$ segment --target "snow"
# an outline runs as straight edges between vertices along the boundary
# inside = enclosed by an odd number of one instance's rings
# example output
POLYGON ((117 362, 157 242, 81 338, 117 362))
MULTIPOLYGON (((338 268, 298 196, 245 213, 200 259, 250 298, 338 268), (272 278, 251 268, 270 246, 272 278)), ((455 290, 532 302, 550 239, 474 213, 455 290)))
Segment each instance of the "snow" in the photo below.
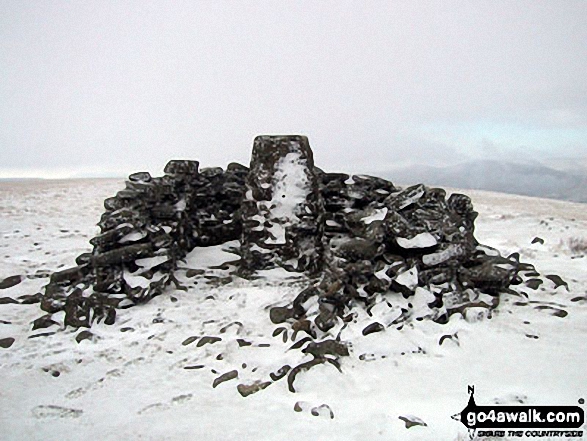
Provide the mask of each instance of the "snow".
POLYGON ((416 266, 409 269, 398 274, 395 279, 396 282, 413 290, 418 284, 418 272, 416 266))
POLYGON ((405 249, 426 248, 434 246, 437 244, 436 238, 431 234, 427 232, 417 234, 417 235, 411 238, 406 238, 398 237, 396 240, 399 246, 405 249))
MULTIPOLYGON (((587 335, 587 300, 576 300, 587 296, 587 264, 569 248, 569 239, 587 237, 586 205, 482 192, 469 192, 479 216, 475 233, 480 242, 507 254, 519 251, 522 261, 534 263, 540 274, 558 274, 569 283, 569 291, 547 280, 538 290, 524 289, 530 300, 568 311, 567 317, 558 317, 519 296, 506 295, 491 316, 480 320, 479 311, 471 310, 465 318, 455 314, 444 326, 428 320, 406 322, 400 329, 390 326, 382 332, 361 336, 363 327, 374 320, 388 326, 397 317, 403 301, 428 302, 433 294, 421 291, 415 299, 389 298, 372 307, 372 317, 358 307, 356 320, 340 333, 343 341, 352 341, 351 356, 341 359, 342 374, 329 364, 320 365, 296 377, 296 394, 288 391, 285 379, 243 399, 235 386, 262 380, 285 364, 293 366, 309 359, 298 350, 287 350, 294 342, 272 334, 277 327, 268 320, 269 307, 287 305, 304 286, 304 278, 279 269, 261 272, 262 279, 247 281, 239 278, 226 286, 177 274, 186 290, 171 290, 143 305, 119 311, 115 325, 93 325, 94 338, 76 343, 77 330, 54 327, 32 331, 30 322, 42 315, 37 305, 0 304, 0 338, 15 337, 12 347, 0 350, 0 437, 4 440, 195 440, 253 439, 258 440, 326 439, 349 440, 468 440, 466 427, 450 418, 467 404, 467 385, 475 385, 477 404, 516 404, 519 398, 534 405, 575 405, 585 394, 587 355, 584 342, 587 335), (213 379, 236 368, 239 377, 212 388, 213 379), (197 346, 203 336, 217 336, 222 340, 197 346), (408 428, 401 417, 427 424, 408 428), (46 337, 28 338, 45 332, 56 332, 46 337), (252 343, 240 348, 236 338, 252 343), (530 242, 538 235, 545 244, 530 242)), ((0 291, 0 297, 15 297, 40 291, 51 271, 72 266, 77 255, 91 250, 88 240, 98 232, 95 226, 103 210, 102 200, 125 186, 122 180, 0 182, 0 279, 17 274, 27 276, 20 284, 0 291)), ((229 249, 235 244, 195 249, 179 267, 205 270, 212 276, 221 277, 229 273, 218 267, 237 258, 229 249)), ((413 281, 411 269, 404 276, 413 281)))
POLYGON ((149 269, 168 261, 169 260, 169 256, 165 255, 158 255, 160 256, 156 256, 145 258, 135 260, 135 263, 140 267, 149 269))
POLYGON ((387 213, 387 208, 383 208, 379 209, 375 209, 373 213, 370 215, 363 218, 362 219, 363 222, 368 225, 375 221, 384 220, 387 213))
POLYGON ((305 202, 310 188, 308 177, 305 172, 304 159, 300 152, 290 152, 278 161, 275 165, 275 170, 273 178, 273 194, 272 199, 269 203, 269 219, 273 222, 269 231, 273 238, 265 241, 269 244, 286 244, 286 239, 285 234, 287 229, 280 222, 289 223, 297 223, 295 214, 297 209, 305 202))

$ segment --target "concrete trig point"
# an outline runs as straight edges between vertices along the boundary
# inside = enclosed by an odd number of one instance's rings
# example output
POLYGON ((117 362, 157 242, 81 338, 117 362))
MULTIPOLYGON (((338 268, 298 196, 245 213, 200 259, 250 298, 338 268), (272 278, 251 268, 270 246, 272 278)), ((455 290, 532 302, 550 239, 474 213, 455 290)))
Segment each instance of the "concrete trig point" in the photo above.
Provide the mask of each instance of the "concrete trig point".
POLYGON ((295 135, 289 136, 259 136, 255 138, 250 167, 250 172, 246 181, 246 191, 242 206, 242 216, 243 230, 241 246, 243 257, 243 269, 250 272, 280 266, 290 271, 301 271, 315 272, 321 269, 323 254, 322 236, 324 228, 324 209, 314 165, 313 156, 307 137, 295 135))

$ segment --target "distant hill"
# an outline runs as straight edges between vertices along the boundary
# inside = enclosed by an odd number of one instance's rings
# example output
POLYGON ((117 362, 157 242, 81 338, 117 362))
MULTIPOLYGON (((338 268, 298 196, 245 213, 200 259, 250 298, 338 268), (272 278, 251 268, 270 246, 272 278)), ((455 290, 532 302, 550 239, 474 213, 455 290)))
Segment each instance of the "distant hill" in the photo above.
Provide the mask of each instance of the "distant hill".
POLYGON ((394 169, 379 174, 398 184, 409 185, 419 183, 449 187, 484 190, 507 193, 548 198, 587 203, 587 172, 582 168, 575 168, 571 170, 563 170, 559 167, 555 168, 537 164, 524 164, 490 160, 480 160, 444 167, 420 166, 412 166, 394 169))

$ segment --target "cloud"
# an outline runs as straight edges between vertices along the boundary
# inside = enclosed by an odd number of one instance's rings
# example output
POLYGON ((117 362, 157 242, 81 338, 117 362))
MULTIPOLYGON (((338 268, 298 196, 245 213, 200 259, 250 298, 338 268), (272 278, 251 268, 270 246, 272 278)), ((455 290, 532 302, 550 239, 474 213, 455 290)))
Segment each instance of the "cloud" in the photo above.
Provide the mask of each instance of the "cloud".
POLYGON ((89 2, 79 3, 8 1, 0 3, 0 147, 5 167, 31 168, 94 167, 113 169, 160 168, 171 156, 199 159, 206 165, 226 164, 232 160, 247 162, 253 138, 258 133, 307 133, 322 164, 343 167, 383 162, 416 161, 439 163, 485 154, 484 140, 508 151, 521 150, 519 132, 534 132, 529 141, 560 151, 572 144, 584 149, 584 140, 568 137, 563 130, 587 128, 587 45, 587 29, 582 20, 587 14, 587 3, 580 1, 376 2, 358 3, 340 0, 319 2, 174 2, 168 5, 139 2, 89 2), (493 136, 504 128, 516 128, 509 136, 493 136))

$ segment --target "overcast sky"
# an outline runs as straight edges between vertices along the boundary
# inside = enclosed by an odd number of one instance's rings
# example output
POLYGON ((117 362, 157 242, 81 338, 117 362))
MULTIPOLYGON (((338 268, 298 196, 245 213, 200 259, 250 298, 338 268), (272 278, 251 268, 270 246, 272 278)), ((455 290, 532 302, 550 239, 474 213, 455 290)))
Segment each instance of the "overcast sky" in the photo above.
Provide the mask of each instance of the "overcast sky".
POLYGON ((436 166, 478 157, 534 160, 587 155, 587 1, 342 1, 49 1, 1 0, 0 9, 0 176, 57 176, 119 174, 147 170, 158 176, 169 158, 196 159, 204 166, 224 166, 233 160, 248 164, 253 139, 256 134, 307 134, 318 165, 327 170, 375 171, 410 162, 436 166))

